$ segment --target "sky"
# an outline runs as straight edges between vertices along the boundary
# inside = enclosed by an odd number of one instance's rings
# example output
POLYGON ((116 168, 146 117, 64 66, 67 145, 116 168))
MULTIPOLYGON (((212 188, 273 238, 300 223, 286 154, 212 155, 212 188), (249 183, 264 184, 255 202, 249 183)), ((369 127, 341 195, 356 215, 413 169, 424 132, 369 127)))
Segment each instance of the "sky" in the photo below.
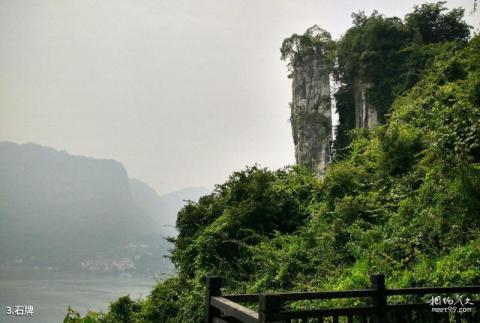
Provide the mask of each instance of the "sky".
MULTIPOLYGON (((119 160, 125 166, 130 177, 139 179, 149 184, 161 194, 192 186, 210 187, 225 181, 232 172, 257 163, 273 170, 294 163, 294 150, 289 121, 289 103, 291 99, 291 80, 287 78, 286 63, 280 60, 279 48, 283 39, 316 24, 330 32, 336 40, 351 26, 351 12, 377 10, 385 15, 402 17, 421 1, 405 0, 370 0, 364 1, 314 0, 101 0, 0 0, 0 140, 21 143, 33 142, 77 155, 119 160)), ((466 7, 466 21, 478 29, 480 20, 478 12, 471 14, 474 0, 448 1, 447 7, 466 7)))

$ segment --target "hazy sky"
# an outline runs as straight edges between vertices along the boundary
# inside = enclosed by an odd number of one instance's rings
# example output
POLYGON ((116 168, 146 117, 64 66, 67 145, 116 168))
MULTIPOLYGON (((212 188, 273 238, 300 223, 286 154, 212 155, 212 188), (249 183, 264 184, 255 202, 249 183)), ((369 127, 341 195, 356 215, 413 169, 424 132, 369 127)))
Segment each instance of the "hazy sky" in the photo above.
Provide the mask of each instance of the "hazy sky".
MULTIPOLYGON (((219 0, 162 1, 158 0, 31 0, 0 0, 0 141, 33 142, 75 154, 118 160, 124 164, 130 176, 143 180, 162 193, 190 186, 209 186, 223 182, 232 171, 257 163, 274 169, 295 162, 289 119, 290 84, 284 62, 280 60, 279 48, 283 39, 295 32, 300 33, 313 24, 319 24, 337 38, 351 25, 351 11, 378 9, 382 14, 402 16, 420 1, 390 0, 349 1, 219 0)), ((467 7, 467 21, 478 29, 479 14, 470 15, 474 0, 449 1, 448 7, 467 7)))

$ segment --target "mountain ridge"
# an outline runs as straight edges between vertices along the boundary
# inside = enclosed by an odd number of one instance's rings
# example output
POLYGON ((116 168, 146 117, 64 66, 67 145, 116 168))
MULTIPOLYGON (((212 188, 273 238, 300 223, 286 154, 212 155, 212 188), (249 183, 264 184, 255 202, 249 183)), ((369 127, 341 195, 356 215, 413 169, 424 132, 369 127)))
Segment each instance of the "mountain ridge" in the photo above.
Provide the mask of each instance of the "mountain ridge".
MULTIPOLYGON (((164 225, 174 225, 171 212, 176 207, 181 207, 178 200, 174 206, 163 201, 153 188, 138 180, 129 179, 126 168, 121 162, 111 159, 100 159, 72 154, 34 143, 20 144, 9 142, 0 142, 0 254, 2 258, 1 265, 8 266, 16 262, 32 267, 41 267, 78 268, 84 259, 91 261, 96 257, 116 259, 120 257, 139 257, 138 251, 128 250, 127 245, 147 245, 155 250, 142 251, 142 258, 147 254, 155 255, 159 258, 168 253, 168 243, 162 238, 176 233, 173 229, 165 228, 164 225), (162 218, 164 210, 169 210, 168 220, 162 218), (143 183, 143 191, 138 190, 139 183, 143 183), (151 205, 144 203, 150 198, 151 205)), ((162 267, 156 259, 152 264, 162 267)))

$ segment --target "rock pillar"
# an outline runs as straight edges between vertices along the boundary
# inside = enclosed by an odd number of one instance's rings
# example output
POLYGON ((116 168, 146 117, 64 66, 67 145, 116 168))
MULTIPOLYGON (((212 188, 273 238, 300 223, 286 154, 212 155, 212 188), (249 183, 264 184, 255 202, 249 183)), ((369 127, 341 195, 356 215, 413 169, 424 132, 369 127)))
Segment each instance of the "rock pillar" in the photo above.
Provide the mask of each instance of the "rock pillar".
POLYGON ((318 173, 319 176, 323 176, 326 172, 326 168, 331 159, 330 150, 332 138, 332 120, 329 71, 326 65, 323 55, 318 54, 304 58, 293 66, 293 71, 291 76, 293 80, 292 86, 293 96, 291 107, 291 122, 295 147, 295 155, 297 164, 301 164, 318 173))
POLYGON ((377 109, 368 103, 366 96, 366 92, 371 85, 370 83, 365 83, 358 79, 356 79, 354 85, 355 114, 355 127, 358 128, 371 129, 379 124, 377 112, 377 109))

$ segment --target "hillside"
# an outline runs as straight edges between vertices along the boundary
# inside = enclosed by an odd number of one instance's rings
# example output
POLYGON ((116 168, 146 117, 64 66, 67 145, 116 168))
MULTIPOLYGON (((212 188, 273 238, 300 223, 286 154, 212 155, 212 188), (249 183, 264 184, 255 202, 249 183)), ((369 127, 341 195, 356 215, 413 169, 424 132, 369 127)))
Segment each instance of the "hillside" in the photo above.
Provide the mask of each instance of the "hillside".
POLYGON ((169 271, 169 261, 162 256, 168 254, 169 245, 163 238, 172 234, 172 230, 162 227, 166 224, 173 225, 171 214, 182 207, 182 199, 193 199, 197 197, 191 190, 181 191, 174 196, 159 197, 153 189, 138 181, 129 180, 126 170, 121 163, 113 160, 103 160, 73 155, 35 144, 18 145, 2 141, 0 148, 0 250, 2 268, 6 270, 15 266, 78 270, 111 271, 111 264, 120 260, 128 267, 134 264, 139 271, 169 271), (144 190, 137 190, 138 185, 144 190))

